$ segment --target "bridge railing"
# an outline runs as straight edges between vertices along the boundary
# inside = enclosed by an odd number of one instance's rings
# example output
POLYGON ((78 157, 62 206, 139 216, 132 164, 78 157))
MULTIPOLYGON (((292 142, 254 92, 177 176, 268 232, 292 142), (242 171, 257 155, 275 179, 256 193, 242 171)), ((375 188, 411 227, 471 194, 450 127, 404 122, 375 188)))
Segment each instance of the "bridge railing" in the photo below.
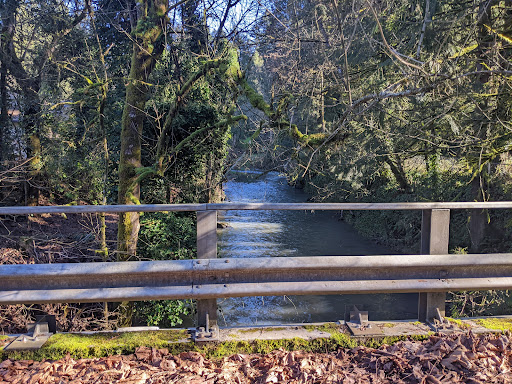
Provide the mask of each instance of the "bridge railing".
POLYGON ((0 265, 0 304, 22 304, 72 302, 128 301, 189 298, 198 300, 198 325, 204 325, 208 316, 211 325, 217 321, 216 298, 253 296, 382 293, 419 293, 418 320, 425 321, 434 318, 438 311, 444 316, 446 295, 448 291, 503 289, 512 289, 512 254, 448 254, 450 209, 511 209, 512 202, 451 202, 447 203, 232 203, 206 204, 75 206, 0 207, 0 215, 54 214, 67 213, 197 211, 197 260, 148 261, 14 265, 0 265), (422 210, 421 255, 335 256, 271 257, 217 259, 217 212, 226 210, 422 210))

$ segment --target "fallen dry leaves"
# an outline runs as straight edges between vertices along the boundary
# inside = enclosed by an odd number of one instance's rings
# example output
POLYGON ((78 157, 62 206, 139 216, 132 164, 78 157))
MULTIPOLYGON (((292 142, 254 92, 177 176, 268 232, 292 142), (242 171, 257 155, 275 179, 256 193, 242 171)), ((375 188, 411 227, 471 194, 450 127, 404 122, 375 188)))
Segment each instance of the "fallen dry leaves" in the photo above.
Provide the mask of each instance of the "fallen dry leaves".
POLYGON ((416 383, 427 384, 450 383, 512 383, 511 365, 512 359, 512 343, 507 335, 476 335, 470 333, 447 336, 433 336, 425 341, 401 341, 391 346, 385 345, 377 349, 362 347, 343 350, 333 353, 313 353, 298 351, 288 352, 281 349, 265 355, 253 354, 238 354, 216 361, 206 359, 198 352, 185 352, 176 356, 170 355, 167 349, 138 348, 132 356, 112 356, 104 358, 75 360, 69 357, 56 361, 16 361, 6 360, 0 363, 0 383, 26 383, 31 384, 62 383, 110 383, 131 384, 154 383, 186 383, 190 384, 211 383, 287 383, 291 384, 308 383, 416 383))

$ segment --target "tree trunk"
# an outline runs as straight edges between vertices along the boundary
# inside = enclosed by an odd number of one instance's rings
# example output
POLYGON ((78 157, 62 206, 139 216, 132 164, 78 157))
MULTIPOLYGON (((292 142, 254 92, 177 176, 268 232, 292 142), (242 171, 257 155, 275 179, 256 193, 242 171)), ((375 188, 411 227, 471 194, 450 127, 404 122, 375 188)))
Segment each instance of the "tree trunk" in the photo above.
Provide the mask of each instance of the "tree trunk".
POLYGON ((27 137, 27 158, 30 159, 29 164, 30 171, 28 179, 26 181, 26 205, 31 206, 35 206, 39 204, 40 189, 42 181, 41 172, 41 151, 40 124, 39 124, 41 108, 38 93, 40 85, 38 79, 24 89, 24 107, 22 125, 24 131, 27 137))
MULTIPOLYGON (((149 76, 163 50, 162 27, 165 23, 168 6, 167 2, 156 0, 146 0, 141 5, 141 17, 135 30, 136 39, 133 45, 130 73, 126 90, 126 100, 122 117, 121 146, 119 173, 118 204, 138 204, 140 197, 140 186, 138 182, 136 170, 141 166, 141 138, 143 126, 145 105, 149 89, 147 85, 149 76)), ((139 213, 125 213, 119 215, 118 234, 118 260, 129 260, 135 258, 139 231, 139 213)))
MULTIPOLYGON (((484 67, 487 60, 488 51, 493 44, 493 37, 488 34, 487 26, 492 26, 492 6, 497 2, 493 1, 489 1, 481 4, 479 8, 478 19, 478 25, 479 61, 477 67, 484 67)), ((477 253, 481 251, 482 242, 484 239, 487 226, 487 211, 480 209, 470 209, 469 226, 469 231, 471 243, 470 252, 477 253)), ((488 186, 485 180, 487 175, 485 167, 482 167, 480 156, 473 166, 476 170, 480 169, 472 181, 471 184, 472 200, 477 201, 483 201, 487 198, 488 190, 488 186)), ((480 120, 480 111, 488 111, 489 106, 486 99, 478 103, 478 108, 475 112, 475 131, 480 133, 483 142, 488 138, 487 129, 479 129, 478 125, 480 120)), ((474 87, 480 92, 484 91, 491 92, 493 85, 489 84, 487 89, 486 86, 490 79, 490 74, 484 74, 479 77, 474 87)))
MULTIPOLYGON (((129 81, 126 91, 126 99, 122 117, 121 145, 119 173, 118 204, 138 204, 140 197, 140 185, 136 182, 137 178, 136 169, 141 166, 141 139, 145 105, 147 94, 147 76, 143 66, 145 59, 136 41, 133 45, 133 49, 129 81)), ((118 260, 128 260, 135 257, 139 230, 139 213, 133 212, 127 212, 119 214, 118 235, 118 260)))
POLYGON ((325 107, 324 86, 324 74, 323 70, 320 72, 321 76, 321 82, 320 93, 321 91, 320 100, 320 112, 321 128, 321 132, 324 133, 326 132, 325 111, 325 107))
POLYGON ((388 155, 387 154, 384 158, 385 161, 389 166, 395 178, 399 185, 400 190, 407 194, 412 193, 412 188, 408 180, 404 168, 403 170, 402 162, 399 156, 395 156, 396 162, 388 155))
MULTIPOLYGON (((163 37, 162 28, 165 24, 168 4, 165 0, 143 0, 139 6, 140 15, 134 32, 135 38, 133 46, 130 71, 126 91, 126 99, 122 117, 121 146, 119 169, 118 204, 139 204, 140 196, 140 185, 138 181, 137 168, 141 167, 141 139, 143 127, 145 104, 149 92, 148 79, 155 65, 163 50, 163 37)), ((140 225, 138 212, 124 212, 119 215, 117 247, 119 261, 135 259, 140 225)), ((133 306, 127 302, 120 304, 118 324, 122 326, 130 326, 133 315, 133 306)))

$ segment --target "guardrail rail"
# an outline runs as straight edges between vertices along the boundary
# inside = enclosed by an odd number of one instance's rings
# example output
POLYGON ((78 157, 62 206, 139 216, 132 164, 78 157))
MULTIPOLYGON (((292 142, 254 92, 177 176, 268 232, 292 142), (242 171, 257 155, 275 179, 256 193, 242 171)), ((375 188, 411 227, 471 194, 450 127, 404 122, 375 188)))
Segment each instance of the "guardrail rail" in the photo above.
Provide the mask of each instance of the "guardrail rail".
POLYGON ((419 321, 429 321, 439 313, 444 316, 447 291, 503 289, 512 288, 512 254, 448 254, 450 209, 511 209, 512 202, 449 202, 445 203, 232 203, 206 204, 71 206, 0 207, 0 215, 54 214, 67 213, 197 211, 197 260, 144 261, 15 265, 0 265, 0 304, 22 304, 72 302, 127 301, 169 299, 198 299, 198 325, 217 325, 217 298, 252 296, 419 292, 418 317, 419 321), (217 212, 226 210, 422 210, 421 255, 327 256, 272 258, 268 257, 217 259, 217 212))

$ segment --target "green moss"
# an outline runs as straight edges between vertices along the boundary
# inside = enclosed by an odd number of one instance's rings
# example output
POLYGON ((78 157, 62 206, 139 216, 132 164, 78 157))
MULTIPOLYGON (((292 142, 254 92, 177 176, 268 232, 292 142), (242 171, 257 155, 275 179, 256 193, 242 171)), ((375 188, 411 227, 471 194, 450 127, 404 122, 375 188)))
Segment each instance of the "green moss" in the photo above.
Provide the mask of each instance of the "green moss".
POLYGON ((395 327, 395 324, 391 323, 387 323, 383 324, 383 327, 387 328, 391 328, 395 327))
POLYGON ((240 68, 238 54, 237 50, 233 48, 229 48, 226 52, 224 63, 220 66, 220 70, 229 78, 233 79, 234 81, 238 81, 238 79, 242 78, 242 73, 240 68))
POLYGON ((244 334, 248 333, 252 333, 259 332, 257 333, 265 332, 269 332, 286 330, 286 328, 284 327, 270 327, 272 328, 253 329, 246 329, 238 331, 239 333, 244 334))
POLYGON ((477 320, 477 323, 482 326, 488 329, 505 331, 506 330, 512 330, 512 319, 510 318, 487 318, 485 319, 481 319, 477 320))
POLYGON ((83 358, 102 357, 110 355, 129 354, 134 352, 137 347, 142 346, 161 348, 166 348, 178 352, 187 343, 183 341, 188 337, 187 331, 181 330, 171 330, 167 331, 126 332, 120 333, 100 333, 91 335, 75 334, 59 334, 53 335, 43 347, 37 351, 26 351, 4 352, 4 355, 14 359, 32 359, 36 360, 47 359, 55 360, 64 357, 68 354, 74 358, 83 358))
POLYGON ((210 344, 194 350, 204 354, 208 358, 216 359, 238 353, 243 353, 250 354, 255 353, 266 354, 278 349, 282 349, 290 351, 295 350, 302 350, 312 352, 317 352, 334 351, 340 348, 352 347, 346 344, 340 345, 333 339, 326 338, 310 340, 306 340, 299 338, 293 338, 293 339, 271 340, 237 341, 232 341, 215 344, 210 344))
POLYGON ((307 136, 308 135, 305 135, 301 132, 299 131, 298 127, 294 124, 293 123, 290 127, 290 133, 293 138, 299 141, 304 141, 307 136))
POLYGON ((359 341, 356 339, 352 338, 347 334, 339 332, 333 332, 335 333, 331 333, 331 338, 328 340, 332 340, 334 342, 334 346, 338 348, 353 348, 359 345, 359 341))
POLYGON ((303 326, 303 328, 309 331, 318 331, 330 333, 335 333, 340 331, 340 326, 335 323, 324 323, 326 324, 316 325, 307 325, 303 326))
POLYGON ((451 323, 452 323, 458 326, 459 328, 464 329, 470 328, 470 326, 462 321, 462 320, 449 317, 445 317, 445 319, 451 323))
MULTIPOLYGON (((195 351, 203 354, 208 359, 218 359, 238 353, 250 354, 255 353, 267 354, 275 350, 282 349, 290 351, 295 350, 301 350, 309 352, 328 352, 346 348, 352 348, 362 346, 377 348, 385 344, 389 345, 401 341, 409 339, 420 341, 428 339, 431 334, 412 336, 380 337, 374 338, 354 338, 347 334, 342 332, 337 324, 331 323, 318 326, 305 326, 304 329, 330 332, 330 337, 320 338, 309 340, 298 338, 275 340, 259 340, 247 341, 235 340, 199 345, 183 340, 188 336, 187 332, 182 330, 115 333, 108 333, 89 335, 67 334, 56 334, 38 351, 12 352, 0 352, 0 358, 41 360, 46 359, 54 360, 64 357, 68 354, 74 358, 88 358, 119 354, 131 354, 140 346, 169 349, 169 353, 176 354, 186 351, 195 351)), ((235 338, 234 334, 228 336, 235 338)))
POLYGON ((264 112, 267 117, 272 117, 273 113, 271 106, 267 103, 265 101, 262 95, 261 95, 251 87, 248 83, 244 78, 240 78, 239 83, 241 87, 244 94, 247 98, 253 107, 260 110, 260 111, 264 112))
POLYGON ((305 139, 309 145, 313 146, 317 146, 322 144, 328 137, 328 134, 322 133, 317 133, 315 134, 305 135, 305 139))

